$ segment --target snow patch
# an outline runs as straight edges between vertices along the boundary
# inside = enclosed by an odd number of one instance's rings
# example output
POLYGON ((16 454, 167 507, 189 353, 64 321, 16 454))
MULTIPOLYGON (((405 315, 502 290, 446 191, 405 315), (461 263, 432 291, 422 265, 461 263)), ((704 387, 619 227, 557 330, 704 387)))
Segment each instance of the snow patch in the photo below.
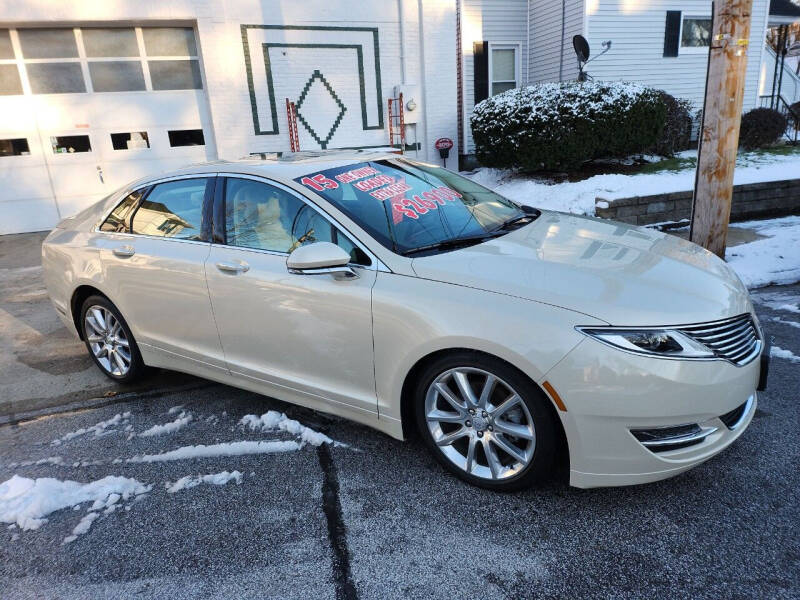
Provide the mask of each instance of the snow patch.
POLYGON ((768 307, 774 310, 789 312, 800 314, 800 297, 791 294, 781 293, 767 293, 759 292, 752 294, 752 298, 758 303, 768 307))
MULTIPOLYGON (((765 238, 728 248, 726 255, 726 261, 737 273, 744 284, 749 288, 760 287, 772 284, 788 284, 800 281, 800 216, 792 216, 783 218, 737 223, 737 227, 751 229, 765 238)), ((786 304, 775 309, 800 312, 800 308, 786 304)))
POLYGON ((329 437, 306 426, 295 420, 289 418, 284 414, 272 410, 260 416, 252 414, 246 415, 240 420, 239 424, 254 431, 283 431, 299 437, 303 446, 307 443, 315 446, 319 446, 324 443, 343 445, 335 442, 329 437))
POLYGON ((99 437, 110 434, 115 432, 118 425, 127 425, 131 415, 130 411, 115 415, 108 420, 102 421, 90 427, 77 430, 66 434, 57 440, 53 440, 52 445, 59 445, 74 438, 88 434, 93 432, 95 437, 99 437))
POLYGON ((56 511, 90 501, 106 505, 113 496, 119 496, 112 504, 120 498, 124 499, 148 492, 151 488, 134 479, 116 476, 109 476, 85 484, 74 481, 49 478, 30 479, 16 475, 0 484, 0 521, 7 523, 15 523, 23 530, 37 529, 47 522, 46 516, 56 511))
POLYGON ((224 470, 222 472, 204 475, 182 477, 174 483, 166 483, 167 493, 175 493, 182 490, 192 488, 202 484, 219 485, 224 485, 233 480, 235 480, 237 484, 241 484, 242 480, 242 474, 238 471, 229 472, 224 470))
POLYGON ((780 358, 788 360, 792 362, 796 362, 800 363, 800 356, 795 355, 792 351, 778 347, 779 346, 772 346, 770 353, 772 357, 780 358))
POLYGON ((68 544, 75 540, 79 536, 88 532, 94 520, 100 516, 99 513, 93 512, 89 512, 82 518, 73 530, 71 535, 64 538, 62 545, 68 544))
POLYGON ((157 424, 138 434, 141 437, 149 437, 172 433, 181 429, 193 420, 193 416, 191 412, 182 411, 176 419, 171 422, 164 424, 157 424))
POLYGON ((135 456, 125 461, 131 463, 147 463, 204 458, 288 452, 300 449, 301 445, 294 441, 236 441, 211 445, 184 446, 177 449, 159 454, 135 456))

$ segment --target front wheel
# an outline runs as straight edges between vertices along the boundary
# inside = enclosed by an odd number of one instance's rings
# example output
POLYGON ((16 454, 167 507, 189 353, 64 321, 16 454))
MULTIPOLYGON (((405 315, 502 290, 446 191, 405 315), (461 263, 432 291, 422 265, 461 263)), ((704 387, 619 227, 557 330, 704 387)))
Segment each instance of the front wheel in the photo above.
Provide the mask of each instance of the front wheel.
POLYGON ((81 319, 84 340, 91 357, 107 377, 122 383, 129 383, 139 378, 145 369, 139 350, 127 324, 115 306, 104 296, 91 296, 82 304, 81 319))
POLYGON ((429 366, 418 380, 415 401, 417 424, 428 448, 444 467, 471 484, 499 491, 511 491, 525 488, 550 473, 555 452, 555 422, 546 397, 525 375, 499 359, 473 352, 463 352, 442 357, 429 366))

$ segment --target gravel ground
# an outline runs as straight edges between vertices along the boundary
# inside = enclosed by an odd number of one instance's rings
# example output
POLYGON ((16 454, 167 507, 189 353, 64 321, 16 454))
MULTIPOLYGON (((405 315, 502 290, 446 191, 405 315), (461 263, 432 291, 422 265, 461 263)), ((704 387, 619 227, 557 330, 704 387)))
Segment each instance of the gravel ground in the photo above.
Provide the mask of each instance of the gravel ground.
MULTIPOLYGON (((151 492, 96 520, 88 532, 67 545, 61 544, 88 509, 56 511, 39 530, 0 529, 0 595, 4 598, 399 598, 403 597, 566 598, 800 598, 800 446, 798 414, 800 363, 773 357, 769 386, 749 430, 723 454, 672 480, 628 488, 577 490, 555 481, 530 491, 501 495, 467 486, 443 472, 418 443, 401 443, 363 427, 224 386, 161 394, 0 426, 0 482, 16 475, 88 482, 110 475, 128 476, 153 486, 151 492), (245 431, 237 422, 246 414, 261 414, 270 409, 280 410, 348 446, 308 445, 292 452, 148 463, 113 463, 114 459, 162 452, 183 446, 240 440, 297 439, 290 434, 245 431), (129 437, 122 426, 99 438, 90 433, 53 446, 51 441, 129 410, 134 434, 177 417, 168 410, 180 404, 194 416, 190 424, 175 432, 154 437, 129 437), (169 494, 164 485, 182 477, 237 469, 244 475, 241 484, 203 485, 169 494), (64 464, 14 465, 58 455, 64 464), (96 461, 102 464, 71 466, 96 461)), ((754 294, 762 323, 778 347, 800 354, 800 311, 800 285, 760 290, 754 294)))

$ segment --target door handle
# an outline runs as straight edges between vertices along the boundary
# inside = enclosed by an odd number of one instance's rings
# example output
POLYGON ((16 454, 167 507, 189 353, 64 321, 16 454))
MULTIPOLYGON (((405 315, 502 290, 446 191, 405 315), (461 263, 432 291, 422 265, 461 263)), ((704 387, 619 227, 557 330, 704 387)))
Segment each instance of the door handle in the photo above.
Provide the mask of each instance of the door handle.
POLYGON ((243 273, 249 270, 249 265, 244 262, 219 262, 215 265, 220 271, 228 273, 236 274, 243 273))
POLYGON ((135 250, 132 246, 128 245, 117 247, 112 250, 113 254, 119 257, 130 257, 135 254, 135 250))

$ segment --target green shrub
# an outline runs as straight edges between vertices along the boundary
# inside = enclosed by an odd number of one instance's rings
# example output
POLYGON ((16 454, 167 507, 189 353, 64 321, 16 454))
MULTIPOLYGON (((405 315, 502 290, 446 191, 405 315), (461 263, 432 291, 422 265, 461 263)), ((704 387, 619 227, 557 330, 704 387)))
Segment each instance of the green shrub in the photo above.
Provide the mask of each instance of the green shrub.
POLYGON ((788 125, 786 117, 776 110, 767 108, 756 108, 742 115, 739 137, 739 146, 745 149, 757 149, 775 144, 784 133, 788 125))
POLYGON ((487 99, 477 105, 471 118, 471 123, 477 158, 485 166, 505 168, 517 167, 527 171, 572 169, 593 158, 625 156, 645 151, 656 143, 664 127, 666 108, 657 91, 638 84, 622 82, 569 82, 565 83, 546 83, 507 91, 487 99))
POLYGON ((666 92, 659 90, 658 94, 666 109, 665 124, 661 134, 653 147, 651 147, 650 152, 657 155, 671 157, 676 153, 689 148, 693 121, 690 111, 693 105, 688 100, 676 98, 666 92))

